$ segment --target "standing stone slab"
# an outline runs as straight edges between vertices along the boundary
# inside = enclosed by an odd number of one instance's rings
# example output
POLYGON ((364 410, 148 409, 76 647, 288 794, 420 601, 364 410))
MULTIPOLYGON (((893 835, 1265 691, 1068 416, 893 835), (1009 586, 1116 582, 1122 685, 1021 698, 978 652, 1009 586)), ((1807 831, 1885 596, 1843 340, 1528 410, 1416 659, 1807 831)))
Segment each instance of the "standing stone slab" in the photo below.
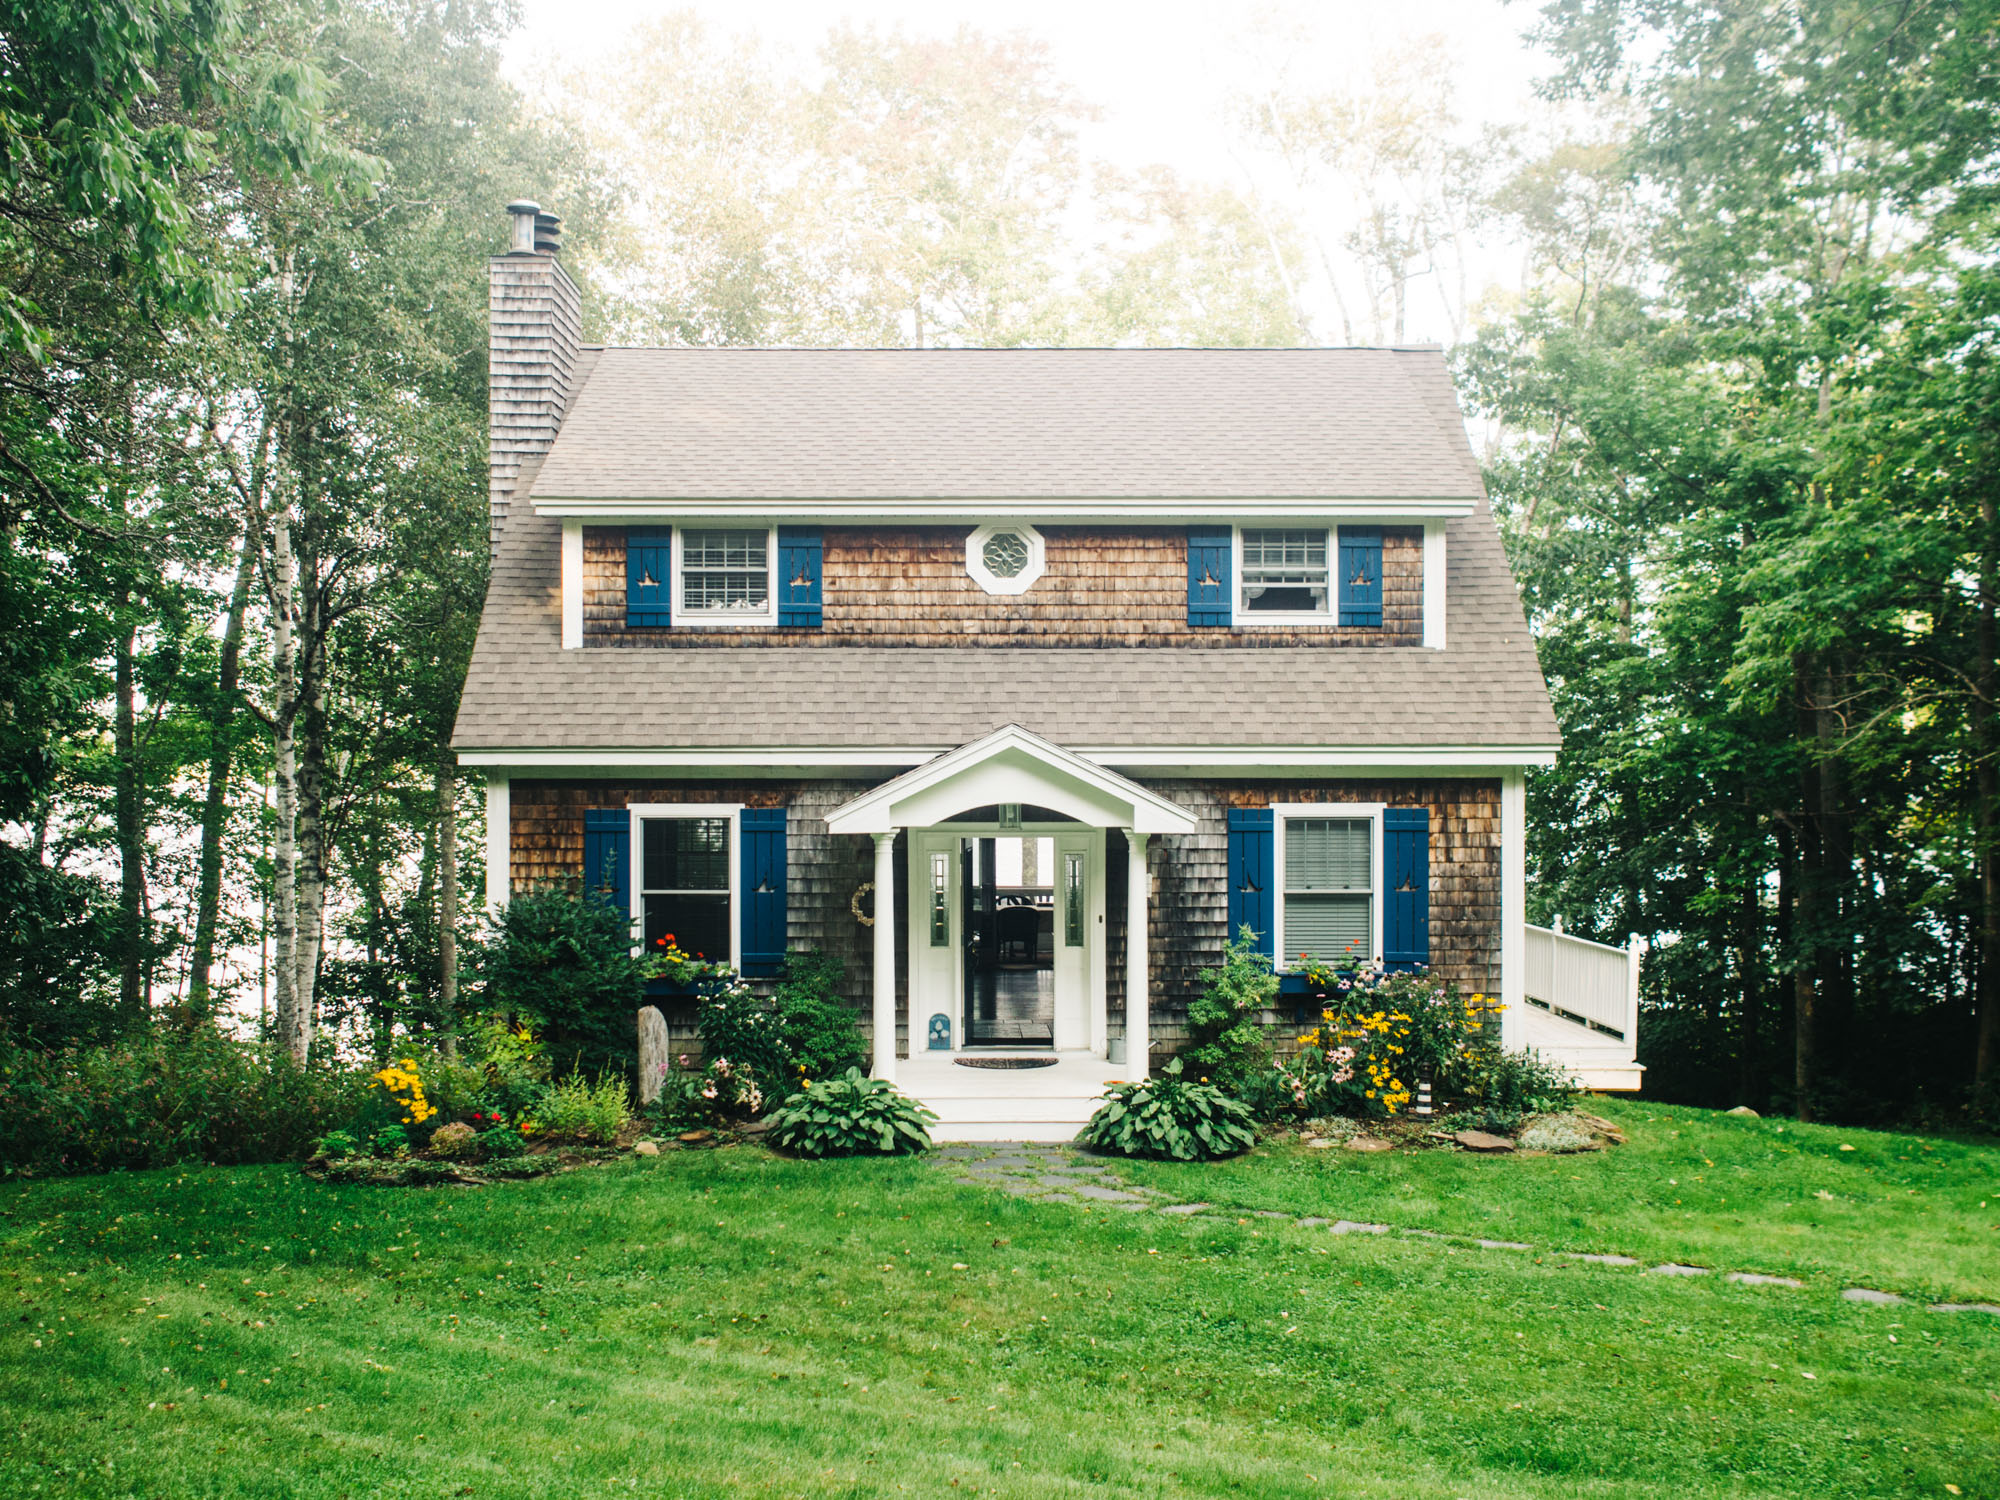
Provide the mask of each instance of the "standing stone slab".
POLYGON ((645 1006, 638 1012, 637 1029, 639 1095, 642 1106, 650 1105, 658 1099, 670 1064, 670 1038, 663 1015, 657 1007, 645 1006))

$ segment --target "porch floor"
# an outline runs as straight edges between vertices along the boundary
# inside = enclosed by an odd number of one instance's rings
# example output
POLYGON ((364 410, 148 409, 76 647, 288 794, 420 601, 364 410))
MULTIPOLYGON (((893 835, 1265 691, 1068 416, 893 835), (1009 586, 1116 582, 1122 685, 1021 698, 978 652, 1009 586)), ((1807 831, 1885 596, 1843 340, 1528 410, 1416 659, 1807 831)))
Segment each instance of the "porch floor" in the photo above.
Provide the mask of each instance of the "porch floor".
POLYGON ((1586 1089, 1609 1091, 1638 1091, 1645 1068, 1636 1062, 1634 1043, 1628 1039, 1622 1040, 1528 1003, 1523 1006, 1524 1046, 1571 1070, 1586 1089))
MULTIPOLYGON (((896 1062, 897 1087, 939 1115, 930 1132, 938 1142, 973 1142, 1003 1140, 1058 1142, 1071 1140, 1096 1109, 1108 1083, 1121 1078, 1125 1069, 1085 1051, 1055 1053, 1056 1063, 1051 1067, 1011 1070, 959 1067, 948 1053, 922 1053, 896 1062)), ((1005 1048, 978 1055, 1006 1055, 1005 1048)))

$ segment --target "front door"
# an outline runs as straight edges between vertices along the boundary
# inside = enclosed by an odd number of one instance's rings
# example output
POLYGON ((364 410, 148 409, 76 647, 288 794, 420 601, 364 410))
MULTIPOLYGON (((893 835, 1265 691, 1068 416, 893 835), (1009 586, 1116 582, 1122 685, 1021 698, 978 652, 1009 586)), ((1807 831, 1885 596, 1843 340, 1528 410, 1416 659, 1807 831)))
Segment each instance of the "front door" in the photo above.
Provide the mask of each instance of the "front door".
POLYGON ((910 926, 908 1037, 912 1056, 928 1050, 934 1017, 945 1017, 954 1045, 959 1044, 960 986, 960 947, 963 935, 959 837, 954 834, 914 829, 909 837, 910 867, 908 874, 910 926))

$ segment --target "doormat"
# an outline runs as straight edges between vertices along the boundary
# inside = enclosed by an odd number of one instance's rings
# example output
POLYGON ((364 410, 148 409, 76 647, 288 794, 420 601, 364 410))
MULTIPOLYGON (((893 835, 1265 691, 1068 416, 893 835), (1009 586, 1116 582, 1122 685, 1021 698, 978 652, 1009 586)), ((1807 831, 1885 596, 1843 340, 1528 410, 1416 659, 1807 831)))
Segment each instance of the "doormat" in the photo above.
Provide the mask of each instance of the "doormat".
POLYGON ((971 1068, 1006 1070, 1031 1069, 1055 1066, 1058 1059, 1051 1057, 989 1057, 971 1058, 961 1057, 954 1059, 955 1065, 971 1068))

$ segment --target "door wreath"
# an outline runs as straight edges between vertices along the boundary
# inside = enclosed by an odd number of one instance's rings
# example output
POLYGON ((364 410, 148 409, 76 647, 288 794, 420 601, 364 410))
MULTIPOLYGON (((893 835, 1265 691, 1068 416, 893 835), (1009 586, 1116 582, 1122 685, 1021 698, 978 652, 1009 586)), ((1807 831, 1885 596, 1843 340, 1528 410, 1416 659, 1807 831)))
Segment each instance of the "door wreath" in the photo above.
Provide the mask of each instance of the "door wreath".
MULTIPOLYGON (((865 882, 857 888, 850 901, 850 909, 857 922, 864 927, 873 927, 875 919, 863 906, 864 898, 871 898, 875 888, 873 882, 865 882)), ((868 904, 871 911, 873 903, 871 899, 868 904)))

